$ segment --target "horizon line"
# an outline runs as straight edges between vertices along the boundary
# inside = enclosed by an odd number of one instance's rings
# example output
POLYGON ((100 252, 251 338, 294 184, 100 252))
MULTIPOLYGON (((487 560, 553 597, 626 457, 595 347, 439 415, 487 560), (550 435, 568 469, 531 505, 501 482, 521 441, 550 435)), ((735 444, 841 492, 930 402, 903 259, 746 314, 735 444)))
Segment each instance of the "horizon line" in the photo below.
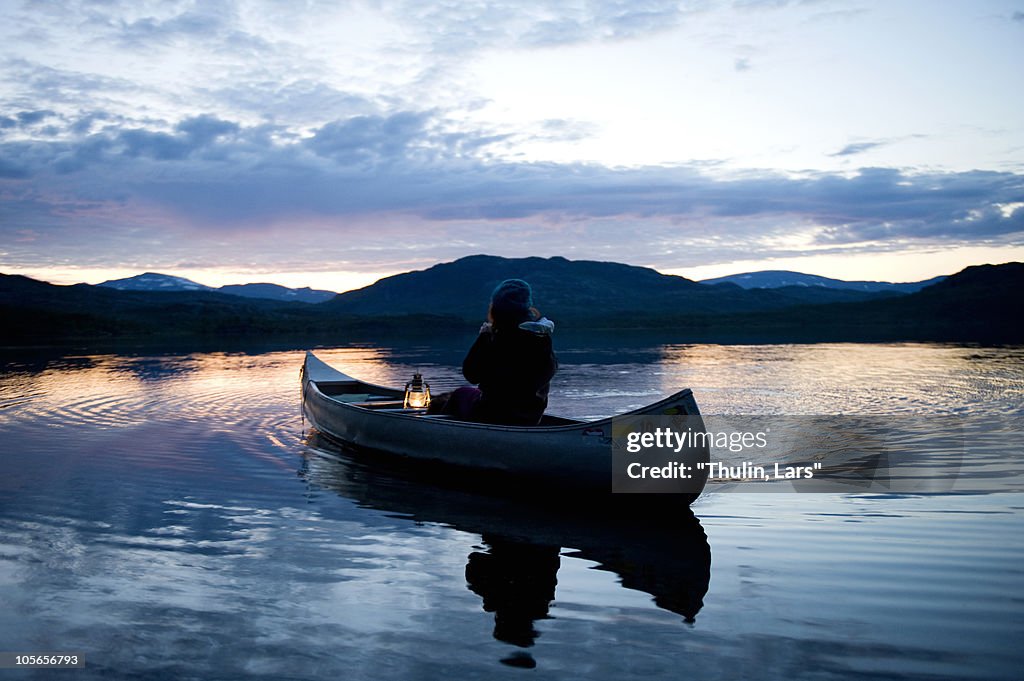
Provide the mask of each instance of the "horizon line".
MULTIPOLYGON (((106 269, 94 268, 108 274, 92 277, 93 281, 73 281, 67 276, 39 276, 39 272, 53 271, 53 268, 0 268, 0 274, 19 275, 54 285, 67 286, 82 284, 97 286, 108 282, 134 278, 147 274, 156 274, 182 279, 215 291, 226 286, 268 284, 294 289, 306 288, 340 294, 370 286, 387 277, 419 271, 473 257, 490 257, 508 260, 523 260, 529 258, 539 258, 543 260, 561 259, 573 262, 603 262, 650 269, 666 276, 680 276, 699 283, 706 281, 765 272, 787 272, 808 276, 815 276, 848 283, 871 282, 899 284, 916 283, 938 277, 946 277, 973 266, 1010 264, 1019 261, 1009 260, 1002 262, 976 262, 962 267, 954 272, 946 272, 918 279, 895 281, 887 279, 850 279, 784 268, 742 269, 731 274, 697 278, 684 276, 680 271, 691 268, 667 269, 608 260, 599 260, 584 258, 576 260, 562 256, 534 256, 512 257, 478 253, 450 260, 440 261, 421 267, 387 273, 378 272, 368 273, 361 277, 354 273, 362 282, 341 290, 326 288, 310 283, 295 285, 281 283, 281 279, 289 277, 288 273, 273 274, 262 280, 248 279, 241 283, 232 281, 218 285, 206 284, 193 278, 196 274, 187 275, 175 273, 183 270, 188 272, 190 268, 149 268, 124 276, 108 276, 113 273, 123 273, 130 270, 126 268, 106 269)), ((199 272, 215 270, 217 268, 194 268, 199 272)), ((232 279, 246 275, 240 271, 232 279)), ((78 267, 70 271, 79 271, 78 267)))

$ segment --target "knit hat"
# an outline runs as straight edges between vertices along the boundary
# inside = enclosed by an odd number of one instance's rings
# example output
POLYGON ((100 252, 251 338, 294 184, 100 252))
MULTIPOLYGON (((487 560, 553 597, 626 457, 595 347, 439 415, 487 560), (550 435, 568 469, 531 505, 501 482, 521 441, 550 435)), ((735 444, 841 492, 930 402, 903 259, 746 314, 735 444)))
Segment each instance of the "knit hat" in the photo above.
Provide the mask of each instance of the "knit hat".
POLYGON ((500 283, 493 291, 491 304, 493 313, 497 316, 510 315, 508 316, 528 318, 533 304, 531 287, 528 283, 520 279, 509 279, 500 283))

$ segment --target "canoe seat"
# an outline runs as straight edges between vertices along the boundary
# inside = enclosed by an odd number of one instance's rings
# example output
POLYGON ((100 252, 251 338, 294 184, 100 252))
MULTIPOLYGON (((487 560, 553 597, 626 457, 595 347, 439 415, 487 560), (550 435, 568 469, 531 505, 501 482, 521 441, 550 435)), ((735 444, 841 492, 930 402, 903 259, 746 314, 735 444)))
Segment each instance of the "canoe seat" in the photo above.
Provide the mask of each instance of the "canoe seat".
POLYGON ((340 402, 349 403, 366 402, 370 396, 366 393, 360 394, 353 393, 349 394, 334 395, 332 398, 340 402))

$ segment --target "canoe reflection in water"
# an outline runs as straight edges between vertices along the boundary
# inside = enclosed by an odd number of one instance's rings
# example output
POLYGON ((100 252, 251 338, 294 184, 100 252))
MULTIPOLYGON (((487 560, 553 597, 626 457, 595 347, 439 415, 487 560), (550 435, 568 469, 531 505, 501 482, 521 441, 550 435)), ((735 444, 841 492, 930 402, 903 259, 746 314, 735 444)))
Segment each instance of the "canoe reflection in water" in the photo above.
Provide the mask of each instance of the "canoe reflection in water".
MULTIPOLYGON (((677 614, 692 624, 700 610, 710 582, 711 550, 702 526, 687 505, 665 494, 610 494, 600 499, 558 499, 476 493, 462 487, 413 480, 409 471, 395 472, 314 432, 309 434, 301 475, 312 485, 334 491, 366 507, 406 516, 417 522, 438 523, 481 536, 483 545, 469 554, 465 571, 467 587, 482 598, 484 611, 494 613, 494 638, 521 648, 532 646, 539 635, 534 622, 549 618, 549 607, 554 600, 561 555, 596 562, 595 568, 617 574, 622 587, 649 593, 658 607, 677 614)), ((512 665, 533 666, 532 658, 522 652, 501 661, 512 665)))

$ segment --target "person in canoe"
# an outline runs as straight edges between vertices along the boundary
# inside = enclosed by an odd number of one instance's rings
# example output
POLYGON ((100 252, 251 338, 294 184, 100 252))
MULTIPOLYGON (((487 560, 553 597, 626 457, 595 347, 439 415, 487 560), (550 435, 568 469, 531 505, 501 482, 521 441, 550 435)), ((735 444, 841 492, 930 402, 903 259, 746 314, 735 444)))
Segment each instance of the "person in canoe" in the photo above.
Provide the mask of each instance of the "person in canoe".
POLYGON ((478 336, 464 359, 462 370, 466 380, 480 387, 462 387, 445 396, 433 411, 450 414, 459 419, 503 425, 533 426, 538 424, 547 406, 550 382, 559 367, 552 345, 553 322, 541 316, 534 306, 531 287, 521 279, 509 279, 500 283, 492 293, 487 322, 482 325, 478 336))

